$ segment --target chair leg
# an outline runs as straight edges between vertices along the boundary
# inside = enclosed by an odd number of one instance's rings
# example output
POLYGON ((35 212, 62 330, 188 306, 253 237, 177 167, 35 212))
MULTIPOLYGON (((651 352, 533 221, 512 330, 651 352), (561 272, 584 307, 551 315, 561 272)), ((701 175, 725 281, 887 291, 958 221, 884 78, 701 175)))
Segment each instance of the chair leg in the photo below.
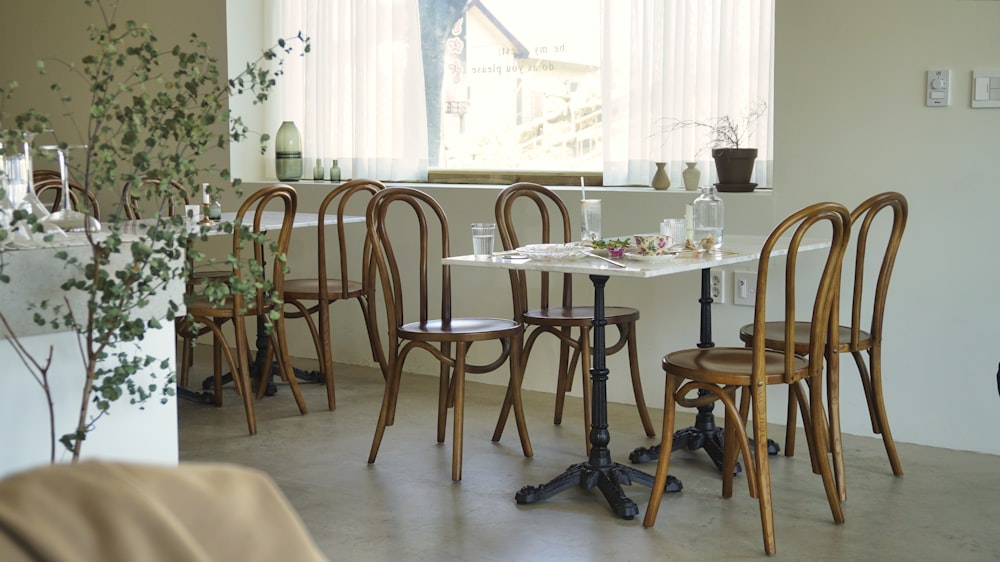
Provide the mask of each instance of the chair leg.
POLYGON ((515 421, 524 457, 533 457, 533 450, 528 432, 521 393, 521 388, 523 380, 524 364, 521 356, 522 342, 522 334, 518 333, 510 342, 510 349, 508 358, 510 375, 510 381, 507 388, 511 390, 511 398, 515 416, 515 421))
POLYGON ((642 525, 651 528, 655 523, 659 507, 666 487, 671 454, 675 421, 676 407, 674 395, 677 390, 679 382, 678 378, 668 373, 665 378, 664 413, 662 431, 662 440, 659 458, 649 501, 642 525))
POLYGON ((827 407, 829 424, 828 431, 828 438, 833 461, 833 471, 838 491, 840 501, 846 501, 846 480, 841 432, 839 400, 839 353, 828 349, 826 355, 827 377, 826 376, 827 407))
POLYGON ((390 368, 384 387, 382 405, 380 411, 375 432, 367 463, 372 464, 375 462, 384 433, 387 425, 391 425, 390 416, 390 410, 394 408, 393 404, 395 401, 394 393, 398 393, 398 380, 401 374, 400 361, 397 360, 389 362, 390 368))
POLYGON ((831 466, 826 457, 826 452, 830 450, 830 445, 828 441, 829 431, 823 419, 825 413, 822 399, 818 393, 820 389, 816 381, 810 381, 810 399, 809 416, 812 420, 811 433, 815 451, 821 459, 820 466, 820 472, 823 484, 834 520, 838 524, 844 522, 844 514, 840 501, 840 497, 831 466))
POLYGON ((630 369, 633 391, 636 404, 643 428, 647 437, 653 437, 656 435, 644 397, 639 369, 639 363, 637 350, 636 327, 635 323, 630 323, 622 328, 628 330, 627 343, 630 369))
POLYGON ((870 381, 865 387, 871 386, 869 402, 869 407, 873 420, 873 428, 876 433, 881 433, 884 444, 894 475, 903 476, 903 470, 901 464, 891 432, 883 398, 880 352, 880 348, 872 348, 869 352, 869 360, 871 364, 870 377, 859 352, 855 356, 855 360, 859 367, 863 382, 870 381))
MULTIPOLYGON (((276 349, 278 362, 281 370, 286 377, 295 400, 301 414, 308 414, 308 408, 305 401, 298 384, 297 379, 293 371, 291 359, 288 351, 286 330, 285 329, 285 320, 282 315, 274 321, 274 325, 271 335, 272 347, 276 349)), ((266 377, 262 377, 262 381, 266 379, 266 377)))
MULTIPOLYGON (((234 383, 242 398, 246 412, 247 420, 250 434, 257 434, 253 392, 250 380, 249 363, 242 359, 238 364, 238 369, 233 374, 234 383)), ((238 317, 233 320, 237 350, 237 356, 242 358, 247 357, 249 348, 244 317, 238 317)), ((225 344, 220 327, 216 326, 212 329, 216 336, 216 348, 223 348, 223 352, 228 355, 232 353, 225 344)), ((221 382, 221 377, 216 377, 217 385, 221 382)))
POLYGON ((581 336, 579 341, 579 345, 581 361, 583 406, 584 420, 584 436, 587 456, 589 455, 592 445, 590 438, 590 433, 592 425, 592 387, 590 375, 590 371, 592 366, 591 359, 591 348, 590 343, 591 331, 588 327, 587 329, 581 329, 581 336))
POLYGON ((373 359, 379 366, 384 379, 387 378, 387 360, 382 350, 381 341, 377 333, 377 322, 371 316, 374 312, 370 306, 367 297, 363 295, 357 298, 357 301, 361 307, 362 313, 369 339, 373 359))
POLYGON ((328 409, 332 411, 336 409, 336 404, 334 370, 332 355, 332 351, 330 321, 330 310, 329 303, 325 304, 321 302, 318 312, 319 318, 319 324, 318 328, 319 336, 319 345, 317 349, 319 352, 320 366, 326 387, 326 391, 328 403, 328 409))
POLYGON ((454 414, 452 476, 452 481, 460 481, 462 476, 463 435, 464 429, 464 384, 467 344, 463 342, 456 345, 455 365, 453 377, 454 391, 454 414))
POLYGON ((774 531, 774 526, 767 444, 766 395, 766 385, 756 386, 751 385, 750 389, 751 395, 752 423, 754 440, 753 449, 753 459, 765 552, 770 555, 776 553, 776 543, 774 531))
POLYGON ((560 328, 559 357, 557 376, 556 398, 555 403, 553 421, 554 425, 560 425, 562 420, 566 392, 571 391, 575 374, 575 360, 570 362, 570 345, 567 343, 571 337, 572 328, 566 327, 560 328))
MULTIPOLYGON (((452 378, 457 376, 457 364, 454 370, 442 359, 439 366, 439 387, 438 406, 437 429, 436 437, 438 443, 443 443, 445 439, 447 420, 447 411, 453 399, 452 378)), ((441 345, 442 357, 450 357, 450 344, 444 341, 441 345)), ((459 350, 463 346, 459 343, 459 350)))
POLYGON ((789 390, 786 423, 786 433, 785 438, 784 453, 786 457, 790 457, 794 456, 798 410, 796 401, 791 391, 789 390))

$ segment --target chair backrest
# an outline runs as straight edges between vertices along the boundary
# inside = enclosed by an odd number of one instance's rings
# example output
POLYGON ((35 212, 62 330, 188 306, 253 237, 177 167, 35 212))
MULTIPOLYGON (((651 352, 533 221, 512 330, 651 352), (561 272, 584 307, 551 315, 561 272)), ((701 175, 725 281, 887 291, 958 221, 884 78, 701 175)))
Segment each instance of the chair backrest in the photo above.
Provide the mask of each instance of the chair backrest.
MULTIPOLYGON (((349 253, 351 248, 348 225, 344 223, 344 216, 348 214, 349 204, 357 194, 367 193, 369 197, 384 189, 385 185, 376 180, 356 179, 342 184, 331 191, 322 201, 318 212, 320 221, 317 230, 319 288, 321 299, 328 300, 328 289, 326 281, 329 275, 328 263, 331 253, 327 243, 327 227, 324 223, 327 215, 333 213, 337 218, 336 256, 339 266, 337 275, 340 279, 342 288, 346 290, 353 269, 349 267, 349 253)), ((369 265, 371 258, 371 239, 365 234, 362 252, 362 264, 369 265)))
POLYGON ((133 220, 147 218, 149 208, 155 205, 156 212, 162 216, 173 216, 177 211, 179 206, 182 211, 184 205, 190 204, 190 198, 184 186, 175 180, 164 182, 159 179, 144 177, 136 184, 129 182, 123 186, 120 204, 127 219, 133 220))
MULTIPOLYGON (((86 213, 97 220, 101 220, 99 204, 95 193, 72 180, 68 180, 70 208, 86 213)), ((62 205, 62 180, 58 178, 50 178, 34 182, 34 190, 37 197, 45 204, 46 200, 52 200, 49 209, 54 212, 60 210, 62 205)))
MULTIPOLYGON (((235 258, 233 269, 237 287, 244 282, 244 278, 248 273, 243 269, 249 266, 249 273, 261 267, 270 259, 271 269, 263 287, 259 285, 256 291, 256 310, 265 310, 272 294, 282 295, 284 288, 284 279, 287 262, 285 258, 289 247, 297 205, 297 193, 291 186, 283 184, 274 184, 258 190, 247 197, 237 211, 234 221, 232 254, 235 258), (263 213, 267 211, 283 212, 281 226, 272 250, 267 231, 262 228, 263 213), (253 247, 253 263, 248 263, 249 257, 244 250, 248 243, 253 247), (253 240, 244 240, 248 234, 253 240)), ((234 290, 234 308, 238 311, 245 310, 243 296, 234 290)))
MULTIPOLYGON (((872 345, 878 345, 882 339, 882 330, 886 298, 895 260, 906 224, 908 213, 908 204, 906 198, 898 192, 885 192, 871 197, 859 205, 852 213, 852 225, 859 227, 855 236, 856 247, 852 299, 851 322, 851 339, 850 346, 852 350, 858 350, 863 318, 862 314, 867 254, 871 247, 882 248, 875 244, 873 238, 877 238, 885 244, 877 279, 874 285, 873 306, 869 329, 872 345), (882 212, 892 212, 892 221, 886 237, 877 236, 871 227, 882 212)), ((866 285, 871 288, 871 282, 866 285)))
MULTIPOLYGON (((573 241, 570 218, 567 208, 560 198, 550 189, 534 183, 520 182, 511 185, 500 192, 495 203, 495 216, 504 250, 512 250, 524 245, 536 243, 567 243, 573 241), (523 229, 519 232, 515 225, 517 219, 524 220, 528 213, 537 213, 539 217, 535 227, 530 234, 523 229)), ((561 276, 561 283, 550 283, 550 273, 540 271, 540 299, 538 305, 541 309, 553 306, 572 306, 572 276, 568 274, 551 274, 561 276)), ((514 302, 514 317, 519 319, 521 314, 530 307, 527 289, 527 271, 509 270, 514 302)))
MULTIPOLYGON (((767 290, 771 260, 786 243, 783 318, 785 330, 783 347, 786 382, 794 382, 791 376, 794 372, 793 364, 797 347, 795 326, 797 297, 801 293, 804 303, 810 287, 815 287, 815 295, 811 302, 811 327, 808 346, 809 375, 818 377, 822 374, 825 346, 829 338, 837 339, 838 309, 839 285, 843 259, 850 237, 850 212, 838 203, 825 202, 812 205, 790 215, 775 228, 764 243, 759 261, 754 320, 753 359, 754 364, 752 385, 764 384, 764 356, 766 352, 767 290), (805 291, 800 291, 797 282, 801 283, 806 275, 797 275, 800 246, 820 239, 829 241, 819 278, 813 284, 808 282, 805 291), (823 234, 822 224, 829 224, 829 234, 823 234)), ((810 258, 807 268, 813 270, 810 258)), ((818 252, 809 252, 811 258, 818 252)), ((830 341, 836 347, 837 341, 830 341)))
MULTIPOLYGON (((439 280, 430 278, 429 269, 438 259, 450 256, 450 244, 447 218, 441 206, 429 195, 416 189, 404 187, 389 187, 373 195, 366 213, 368 233, 372 243, 372 260, 375 266, 374 273, 365 283, 376 284, 381 288, 386 308, 390 346, 396 345, 398 328, 406 322, 418 320, 424 322, 431 319, 429 299, 432 284, 440 286, 440 313, 437 317, 447 324, 451 319, 451 298, 450 267, 442 263, 439 280), (417 256, 415 278, 403 277, 399 267, 404 263, 399 258, 404 256, 409 264, 412 256, 417 256), (416 316, 404 312, 405 302, 416 302, 416 316), (440 252, 434 252, 431 243, 440 242, 440 252), (416 233, 408 230, 415 219, 416 233), (405 294, 416 296, 406 300, 405 294)), ((369 294, 375 293, 369 288, 369 294)))

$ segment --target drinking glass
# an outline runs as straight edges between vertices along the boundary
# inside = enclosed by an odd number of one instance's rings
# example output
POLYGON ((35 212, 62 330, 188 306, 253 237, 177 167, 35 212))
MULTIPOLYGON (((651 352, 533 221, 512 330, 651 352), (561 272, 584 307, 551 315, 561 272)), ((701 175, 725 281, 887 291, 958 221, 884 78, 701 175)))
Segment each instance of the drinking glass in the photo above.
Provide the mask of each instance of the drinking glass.
POLYGON ((581 239, 584 241, 592 241, 601 239, 601 199, 581 199, 581 239))
POLYGON ((41 147, 42 150, 54 150, 57 154, 60 174, 62 183, 61 208, 51 213, 40 222, 56 225, 65 230, 80 230, 101 231, 101 224, 90 215, 73 209, 69 186, 69 178, 67 162, 67 150, 88 149, 87 145, 71 145, 64 148, 57 145, 46 145, 41 147))
POLYGON ((472 230, 473 252, 477 259, 486 259, 492 256, 494 249, 494 245, 495 231, 496 227, 495 223, 471 223, 472 230))

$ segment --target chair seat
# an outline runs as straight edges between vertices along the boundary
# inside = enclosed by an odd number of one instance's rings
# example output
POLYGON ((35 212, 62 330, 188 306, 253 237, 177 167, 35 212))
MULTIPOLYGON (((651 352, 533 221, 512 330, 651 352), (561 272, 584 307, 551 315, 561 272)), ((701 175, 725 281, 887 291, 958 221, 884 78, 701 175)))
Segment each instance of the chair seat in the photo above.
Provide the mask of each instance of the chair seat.
MULTIPOLYGON (((284 292, 286 299, 314 300, 319 299, 319 278, 303 278, 301 279, 290 279, 285 281, 284 292)), ((341 279, 327 279, 327 294, 332 299, 347 299, 361 297, 364 292, 362 283, 354 281, 349 281, 345 292, 341 279)))
MULTIPOLYGON (((753 369, 753 350, 749 348, 739 348, 720 347, 701 349, 688 349, 671 353, 663 358, 662 367, 668 373, 680 376, 690 380, 719 384, 748 385, 753 369)), ((765 350, 765 369, 767 384, 778 384, 784 382, 784 354, 765 350)), ((800 356, 793 359, 794 380, 807 376, 808 361, 800 356)))
MULTIPOLYGON (((573 307, 553 307, 542 309, 529 310, 522 315, 523 322, 530 325, 549 326, 588 326, 592 324, 595 309, 591 306, 575 306, 573 307)), ((636 322, 639 318, 639 311, 633 308, 625 307, 605 307, 605 318, 608 324, 614 325, 636 322)))
POLYGON ((489 340, 510 337, 517 334, 521 329, 521 324, 508 319, 503 319, 483 317, 466 317, 462 318, 454 318, 446 325, 439 319, 431 320, 424 322, 413 322, 405 324, 398 329, 399 337, 410 340, 425 341, 437 341, 468 342, 489 340))
MULTIPOLYGON (((856 347, 851 347, 851 331, 849 327, 840 326, 838 332, 838 344, 837 352, 842 353, 864 350, 871 347, 871 337, 869 333, 861 330, 859 334, 859 340, 856 347)), ((781 349, 784 345, 784 322, 765 322, 765 347, 773 349, 781 349)), ((810 322, 795 322, 795 336, 796 346, 795 353, 804 354, 808 352, 808 345, 811 327, 810 322)), ((740 328, 740 339, 746 343, 752 343, 753 335, 753 324, 748 324, 740 328)))
MULTIPOLYGON (((219 304, 209 302, 207 298, 202 295, 198 295, 193 297, 191 301, 187 306, 187 313, 193 316, 199 316, 215 318, 231 318, 234 316, 233 309, 233 299, 231 296, 227 297, 223 303, 219 304)), ((251 299, 244 302, 247 309, 242 316, 254 316, 258 315, 255 304, 251 299)), ((272 306, 268 304, 261 313, 271 310, 272 306)))

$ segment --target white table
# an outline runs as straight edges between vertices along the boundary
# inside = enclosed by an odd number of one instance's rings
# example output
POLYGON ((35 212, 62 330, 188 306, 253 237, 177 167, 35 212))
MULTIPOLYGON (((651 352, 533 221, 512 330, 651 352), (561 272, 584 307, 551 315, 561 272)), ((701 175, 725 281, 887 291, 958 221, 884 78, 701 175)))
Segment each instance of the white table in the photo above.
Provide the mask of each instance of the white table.
MULTIPOLYGON (((518 504, 531 504, 546 499, 577 485, 587 489, 598 487, 617 516, 631 520, 639 513, 636 504, 624 494, 621 486, 636 483, 652 486, 653 477, 630 466, 613 462, 607 445, 610 441, 607 419, 606 384, 609 372, 606 366, 604 299, 605 286, 610 277, 652 278, 695 270, 702 271, 701 298, 701 325, 699 347, 714 347, 711 337, 711 312, 710 271, 712 267, 719 267, 758 260, 766 236, 727 235, 721 252, 702 254, 686 253, 664 261, 637 261, 626 258, 615 260, 627 266, 619 267, 595 258, 561 261, 539 261, 522 258, 497 257, 482 259, 471 256, 450 257, 442 260, 447 265, 507 269, 528 270, 589 275, 594 287, 594 317, 593 342, 594 358, 590 372, 592 381, 592 422, 590 436, 592 447, 588 460, 571 466, 547 483, 536 486, 526 486, 514 495, 518 504)), ((715 465, 721 467, 721 429, 714 427, 710 404, 704 412, 699 407, 699 421, 707 421, 708 427, 680 430, 675 438, 675 448, 698 448, 703 445, 711 457, 716 446, 720 455, 715 465), (692 447, 689 437, 697 435, 699 447, 692 447)), ((829 241, 804 242, 800 247, 801 252, 829 247, 829 241)), ((681 483, 669 476, 666 491, 680 491, 681 483)), ((772 255, 783 255, 788 251, 786 246, 774 251, 772 255)))

